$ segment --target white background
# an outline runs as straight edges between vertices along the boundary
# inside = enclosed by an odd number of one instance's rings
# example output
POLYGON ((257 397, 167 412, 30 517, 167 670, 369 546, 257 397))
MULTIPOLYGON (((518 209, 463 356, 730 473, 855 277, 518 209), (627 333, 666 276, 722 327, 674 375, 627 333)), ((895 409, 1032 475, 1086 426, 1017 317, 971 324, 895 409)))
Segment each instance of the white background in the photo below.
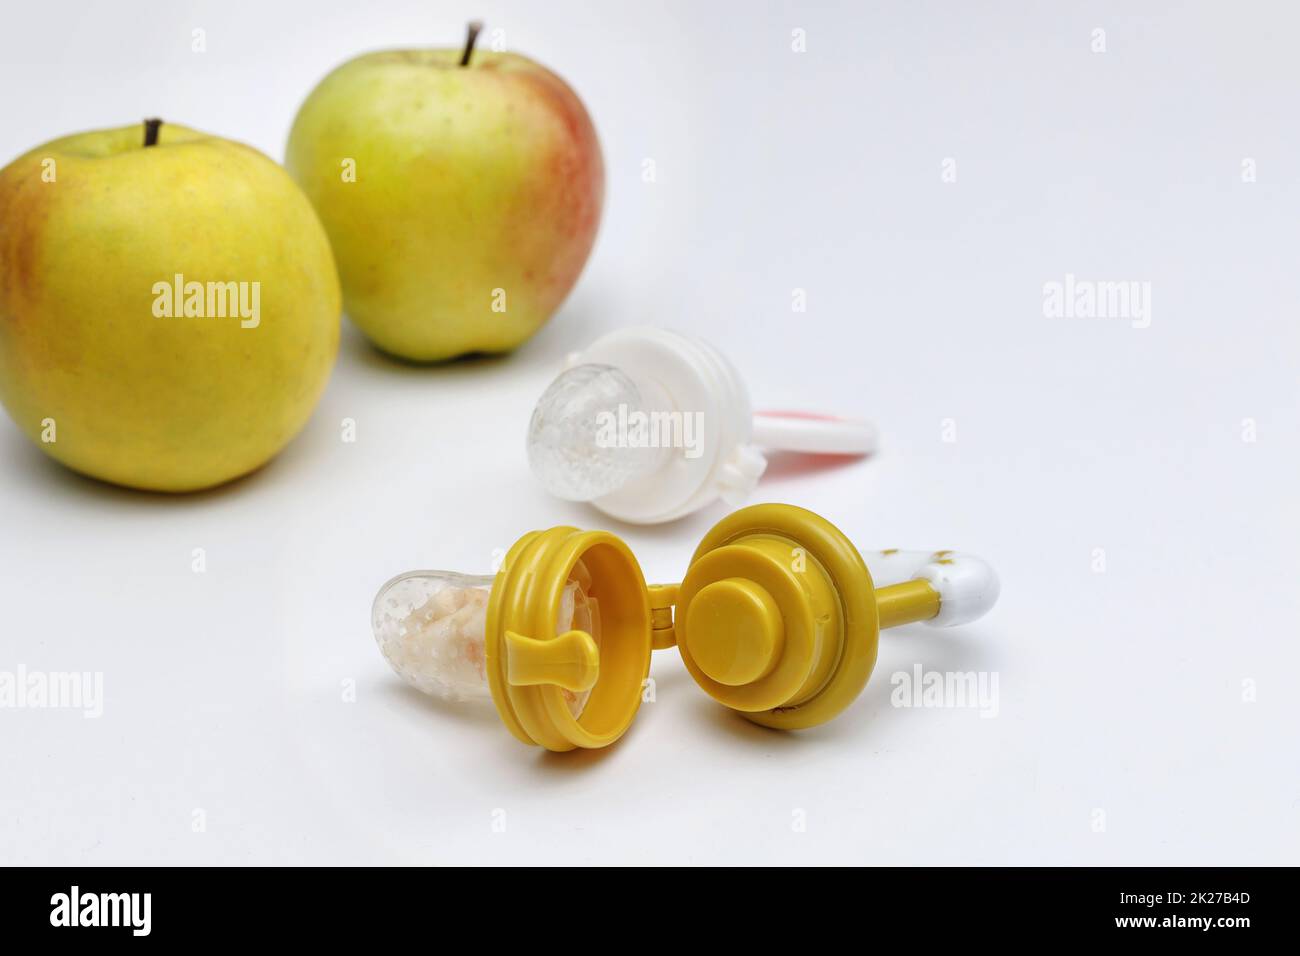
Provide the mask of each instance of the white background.
MULTIPOLYGON (((1300 148, 1296 114, 1298 14, 1293 4, 598 3, 263 2, 5 3, 0 49, 1 162, 58 135, 158 116, 251 143, 279 160, 296 107, 332 66, 369 48, 458 44, 472 14, 566 77, 588 104, 606 152, 607 206, 596 250, 574 294, 545 330, 512 357, 417 369, 382 358, 346 323, 337 369, 308 430, 262 473, 211 493, 165 498, 108 487, 61 470, 0 419, 0 669, 103 671, 104 717, 54 710, 0 710, 0 861, 23 863, 623 862, 628 863, 1297 863, 1300 840, 1297 455, 1300 148), (523 531, 562 523, 608 527, 597 512, 549 499, 530 479, 522 443, 530 409, 565 354, 621 323, 687 327, 720 345, 748 378, 757 404, 869 414, 883 429, 883 454, 840 470, 776 462, 758 497, 801 504, 832 519, 862 547, 956 547, 985 555, 1002 572, 1003 600, 984 622, 948 632, 915 627, 883 635, 877 672, 861 699, 832 725, 795 735, 761 730, 706 699, 671 651, 655 655, 658 695, 619 744, 604 752, 551 755, 515 742, 489 707, 440 705, 401 685, 377 652, 367 624, 373 591, 396 571, 423 566, 480 572, 523 531), (1066 277, 1151 282, 1151 324, 1044 317, 1043 285, 1066 277), (996 672, 999 713, 892 708, 889 675, 919 662, 928 670, 996 672), (357 443, 340 441, 341 419, 357 420, 357 443), (207 53, 191 53, 192 29, 206 29, 207 53), (207 574, 190 572, 196 547, 207 549, 207 574), (807 313, 791 312, 794 288, 807 290, 807 313), (806 30, 807 53, 791 52, 793 29, 806 30)), ((675 580, 720 507, 664 528, 621 528, 651 580, 675 580)))

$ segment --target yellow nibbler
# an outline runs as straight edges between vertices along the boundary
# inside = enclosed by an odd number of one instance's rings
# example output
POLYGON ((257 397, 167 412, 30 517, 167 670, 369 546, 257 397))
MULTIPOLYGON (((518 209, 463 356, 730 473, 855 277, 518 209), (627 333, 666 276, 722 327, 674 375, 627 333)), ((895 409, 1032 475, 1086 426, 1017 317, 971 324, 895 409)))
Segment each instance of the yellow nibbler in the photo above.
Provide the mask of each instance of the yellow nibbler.
POLYGON ((627 544, 609 532, 560 527, 526 534, 511 548, 498 575, 473 577, 447 572, 411 572, 390 580, 376 597, 371 622, 381 650, 397 672, 424 692, 455 698, 490 696, 507 728, 522 741, 556 751, 609 746, 628 729, 639 707, 653 649, 677 647, 692 678, 714 699, 759 724, 782 729, 808 728, 832 719, 860 694, 876 662, 879 629, 922 620, 944 626, 975 620, 992 606, 998 594, 998 578, 981 559, 953 552, 870 552, 870 566, 837 527, 812 512, 789 505, 767 504, 743 508, 720 521, 701 541, 680 584, 648 585, 627 544), (872 576, 893 582, 877 589, 872 576))

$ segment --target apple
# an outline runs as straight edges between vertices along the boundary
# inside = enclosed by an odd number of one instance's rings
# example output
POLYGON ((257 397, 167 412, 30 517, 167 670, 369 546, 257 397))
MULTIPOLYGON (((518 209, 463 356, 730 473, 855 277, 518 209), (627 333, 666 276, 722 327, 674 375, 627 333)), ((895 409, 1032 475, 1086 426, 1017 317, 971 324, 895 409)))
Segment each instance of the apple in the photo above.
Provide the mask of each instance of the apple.
POLYGON ((251 147, 156 120, 144 124, 71 135, 35 148, 0 171, 0 401, 18 425, 44 452, 78 472, 134 488, 181 492, 210 487, 251 472, 269 460, 305 425, 322 391, 337 353, 341 299, 329 242, 309 202, 283 168, 251 147))
POLYGON ((465 48, 374 52, 340 65, 311 92, 295 119, 288 142, 285 165, 313 202, 329 235, 338 261, 346 313, 380 349, 412 361, 436 361, 469 353, 510 351, 535 333, 557 309, 575 283, 594 243, 603 201, 604 171, 595 129, 580 99, 559 76, 522 55, 473 49, 480 25, 472 23, 465 48))

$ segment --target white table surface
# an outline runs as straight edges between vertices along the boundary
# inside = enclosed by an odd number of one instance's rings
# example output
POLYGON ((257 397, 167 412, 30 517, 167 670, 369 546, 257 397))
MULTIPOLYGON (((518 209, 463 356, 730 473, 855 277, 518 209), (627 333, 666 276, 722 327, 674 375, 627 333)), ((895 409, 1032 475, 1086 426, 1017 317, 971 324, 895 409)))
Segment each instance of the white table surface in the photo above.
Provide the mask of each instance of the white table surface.
MULTIPOLYGON (((0 46, 4 161, 56 135, 158 116, 249 142, 277 158, 300 100, 334 64, 372 47, 457 44, 472 14, 566 77, 588 103, 609 169, 606 213, 595 252, 574 294, 542 333, 511 357, 426 369, 383 359, 346 323, 337 369, 309 428, 264 472, 211 493, 167 498, 116 489, 64 472, 0 419, 0 669, 102 671, 103 717, 62 710, 1 709, 0 861, 15 863, 1296 863, 1300 846, 1300 772, 1297 615, 1300 142, 1295 114, 1297 9, 1291 4, 939 4, 214 2, 8 4, 0 46), (529 410, 565 354, 622 322, 687 327, 726 350, 762 405, 868 414, 884 433, 880 456, 835 470, 777 461, 757 497, 818 510, 867 547, 955 547, 985 555, 1002 573, 1002 602, 982 623, 945 632, 916 626, 883 636, 876 676, 852 709, 822 729, 787 735, 752 726, 699 693, 674 653, 655 654, 656 699, 610 751, 554 755, 516 743, 489 707, 443 705, 402 686, 378 654, 367 625, 373 591, 392 574, 415 566, 481 571, 523 531, 562 523, 606 527, 598 512, 550 499, 530 478, 522 448, 529 410), (1045 318, 1042 286, 1065 277, 1150 282, 1152 322, 1045 318), (891 707, 891 673, 924 669, 998 675, 998 712, 891 707), (358 441, 340 441, 341 419, 357 420, 358 441), (207 53, 191 53, 192 29, 206 29, 207 53), (794 288, 806 289, 807 313, 791 312, 794 288), (807 52, 790 51, 793 29, 806 30, 807 52), (196 547, 207 552, 207 573, 191 572, 196 547), (1094 28, 1106 30, 1106 53, 1092 53, 1094 28)), ((664 528, 621 528, 652 580, 675 580, 722 506, 664 528)))

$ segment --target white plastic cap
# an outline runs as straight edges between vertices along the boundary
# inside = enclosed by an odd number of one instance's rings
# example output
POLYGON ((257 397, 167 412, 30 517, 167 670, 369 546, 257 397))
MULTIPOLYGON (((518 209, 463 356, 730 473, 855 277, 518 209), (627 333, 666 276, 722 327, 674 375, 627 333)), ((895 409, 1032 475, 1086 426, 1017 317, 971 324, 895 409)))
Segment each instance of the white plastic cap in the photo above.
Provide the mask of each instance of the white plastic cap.
POLYGON ((589 500, 596 508, 623 521, 646 524, 670 521, 723 498, 736 504, 748 497, 767 463, 751 442, 752 413, 747 390, 729 363, 709 345, 691 337, 655 327, 626 327, 609 333, 569 359, 570 368, 549 387, 533 413, 528 436, 528 459, 537 478, 553 493, 571 500, 589 500))
POLYGON ((812 453, 860 455, 876 450, 877 430, 864 421, 797 412, 753 413, 747 388, 728 361, 709 344, 685 334, 639 325, 615 330, 567 359, 569 367, 542 395, 530 420, 527 447, 530 464, 539 481, 557 497, 590 502, 605 513, 630 523, 658 523, 681 517, 720 499, 734 507, 745 502, 767 467, 761 447, 812 453))

